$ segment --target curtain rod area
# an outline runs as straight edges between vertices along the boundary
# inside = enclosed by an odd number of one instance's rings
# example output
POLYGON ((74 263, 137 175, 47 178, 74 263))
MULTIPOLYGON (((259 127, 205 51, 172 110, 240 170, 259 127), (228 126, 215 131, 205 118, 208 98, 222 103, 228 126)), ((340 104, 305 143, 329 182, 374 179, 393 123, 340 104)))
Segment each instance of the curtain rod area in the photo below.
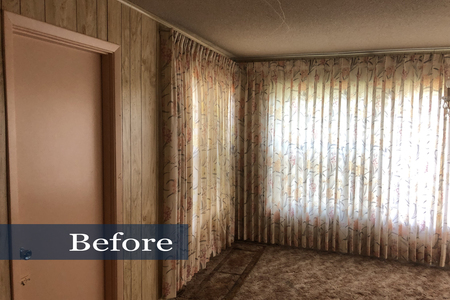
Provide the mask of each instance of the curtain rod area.
POLYGON ((308 53, 302 54, 296 54, 276 56, 254 57, 243 57, 241 58, 237 57, 231 58, 239 63, 246 62, 274 61, 278 61, 308 58, 327 58, 340 57, 363 56, 373 55, 392 54, 401 54, 424 53, 435 53, 450 52, 450 47, 435 47, 433 48, 412 48, 390 49, 371 50, 355 51, 329 52, 308 53))
POLYGON ((183 34, 189 38, 202 45, 209 48, 226 57, 232 59, 234 55, 223 49, 201 38, 196 35, 176 26, 175 26, 153 14, 134 4, 127 0, 119 0, 117 1, 147 16, 161 24, 169 28, 171 28, 183 34))

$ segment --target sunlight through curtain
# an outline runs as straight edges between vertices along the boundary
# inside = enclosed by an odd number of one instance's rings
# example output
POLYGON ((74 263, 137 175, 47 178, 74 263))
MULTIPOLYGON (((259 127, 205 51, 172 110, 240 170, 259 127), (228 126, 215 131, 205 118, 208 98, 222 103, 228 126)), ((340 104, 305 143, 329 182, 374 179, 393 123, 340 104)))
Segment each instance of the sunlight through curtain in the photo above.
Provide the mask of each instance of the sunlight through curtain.
POLYGON ((162 101, 161 105, 163 170, 162 182, 163 190, 163 224, 188 224, 189 228, 188 247, 189 259, 180 261, 164 261, 162 272, 163 298, 174 298, 177 292, 199 270, 205 267, 207 261, 233 242, 235 229, 234 212, 235 179, 234 178, 236 129, 233 121, 235 108, 233 79, 240 74, 235 72, 236 63, 204 47, 175 31, 162 31, 160 52, 162 101))
POLYGON ((449 74, 450 54, 410 54, 405 55, 391 55, 246 63, 241 65, 242 77, 237 117, 239 134, 238 145, 237 196, 236 211, 238 239, 280 244, 411 261, 443 266, 449 264, 448 207, 448 120, 441 105, 445 80, 449 74))

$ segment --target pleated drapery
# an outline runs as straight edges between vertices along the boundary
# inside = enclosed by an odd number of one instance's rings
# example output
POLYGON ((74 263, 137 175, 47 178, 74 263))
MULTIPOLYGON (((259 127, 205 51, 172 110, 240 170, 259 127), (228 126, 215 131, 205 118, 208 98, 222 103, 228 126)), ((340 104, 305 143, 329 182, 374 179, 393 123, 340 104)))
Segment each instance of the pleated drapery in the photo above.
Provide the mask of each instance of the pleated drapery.
POLYGON ((188 249, 189 260, 169 260, 163 262, 162 277, 162 292, 164 298, 174 298, 178 290, 199 270, 205 266, 211 255, 215 255, 234 241, 235 223, 234 217, 235 173, 234 169, 236 153, 236 130, 234 126, 235 92, 233 82, 239 74, 234 62, 204 47, 175 31, 162 31, 160 52, 162 101, 161 106, 162 132, 162 152, 163 220, 164 224, 189 224, 188 249))
POLYGON ((236 238, 246 240, 412 261, 442 266, 449 264, 448 206, 448 139, 449 123, 442 107, 444 83, 449 74, 450 54, 424 54, 390 55, 243 63, 239 101, 237 111, 238 140, 236 206, 236 238))

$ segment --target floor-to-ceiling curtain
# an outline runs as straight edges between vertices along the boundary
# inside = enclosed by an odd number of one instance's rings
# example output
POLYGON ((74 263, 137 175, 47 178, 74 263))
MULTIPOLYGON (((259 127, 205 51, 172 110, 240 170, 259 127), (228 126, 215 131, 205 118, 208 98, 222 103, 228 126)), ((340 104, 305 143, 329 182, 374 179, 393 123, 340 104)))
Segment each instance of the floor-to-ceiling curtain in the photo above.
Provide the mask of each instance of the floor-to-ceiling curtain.
POLYGON ((234 123, 235 97, 234 83, 239 75, 236 64, 230 60, 203 46, 175 31, 162 31, 160 52, 162 101, 161 106, 162 152, 163 224, 189 224, 188 245, 188 260, 169 260, 163 262, 162 279, 163 297, 168 298, 176 297, 176 293, 199 269, 204 268, 211 255, 215 255, 234 241, 234 204, 236 131, 234 123))
POLYGON ((444 84, 449 74, 450 55, 436 53, 332 58, 245 63, 241 64, 242 76, 237 116, 239 136, 236 200, 237 238, 269 243, 276 243, 325 250, 428 263, 443 266, 449 264, 448 207, 448 119, 442 107, 444 84))

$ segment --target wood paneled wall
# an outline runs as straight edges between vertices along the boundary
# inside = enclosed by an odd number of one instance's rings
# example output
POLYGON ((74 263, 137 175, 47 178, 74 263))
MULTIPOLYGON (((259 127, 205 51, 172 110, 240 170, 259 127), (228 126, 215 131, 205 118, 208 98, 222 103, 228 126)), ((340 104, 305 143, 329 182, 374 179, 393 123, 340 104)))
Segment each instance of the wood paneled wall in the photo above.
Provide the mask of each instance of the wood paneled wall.
MULTIPOLYGON (((123 147, 123 203, 124 223, 139 224, 158 224, 158 218, 158 125, 157 70, 158 24, 148 17, 114 0, 0 0, 2 9, 121 45, 122 59, 123 147)), ((134 261, 124 261, 124 300, 142 300, 157 299, 159 295, 158 261, 134 261)), ((3 63, 0 59, 0 122, 0 223, 8 223, 7 199, 5 105, 3 63)), ((11 300, 9 261, 0 261, 0 300, 11 300)))

